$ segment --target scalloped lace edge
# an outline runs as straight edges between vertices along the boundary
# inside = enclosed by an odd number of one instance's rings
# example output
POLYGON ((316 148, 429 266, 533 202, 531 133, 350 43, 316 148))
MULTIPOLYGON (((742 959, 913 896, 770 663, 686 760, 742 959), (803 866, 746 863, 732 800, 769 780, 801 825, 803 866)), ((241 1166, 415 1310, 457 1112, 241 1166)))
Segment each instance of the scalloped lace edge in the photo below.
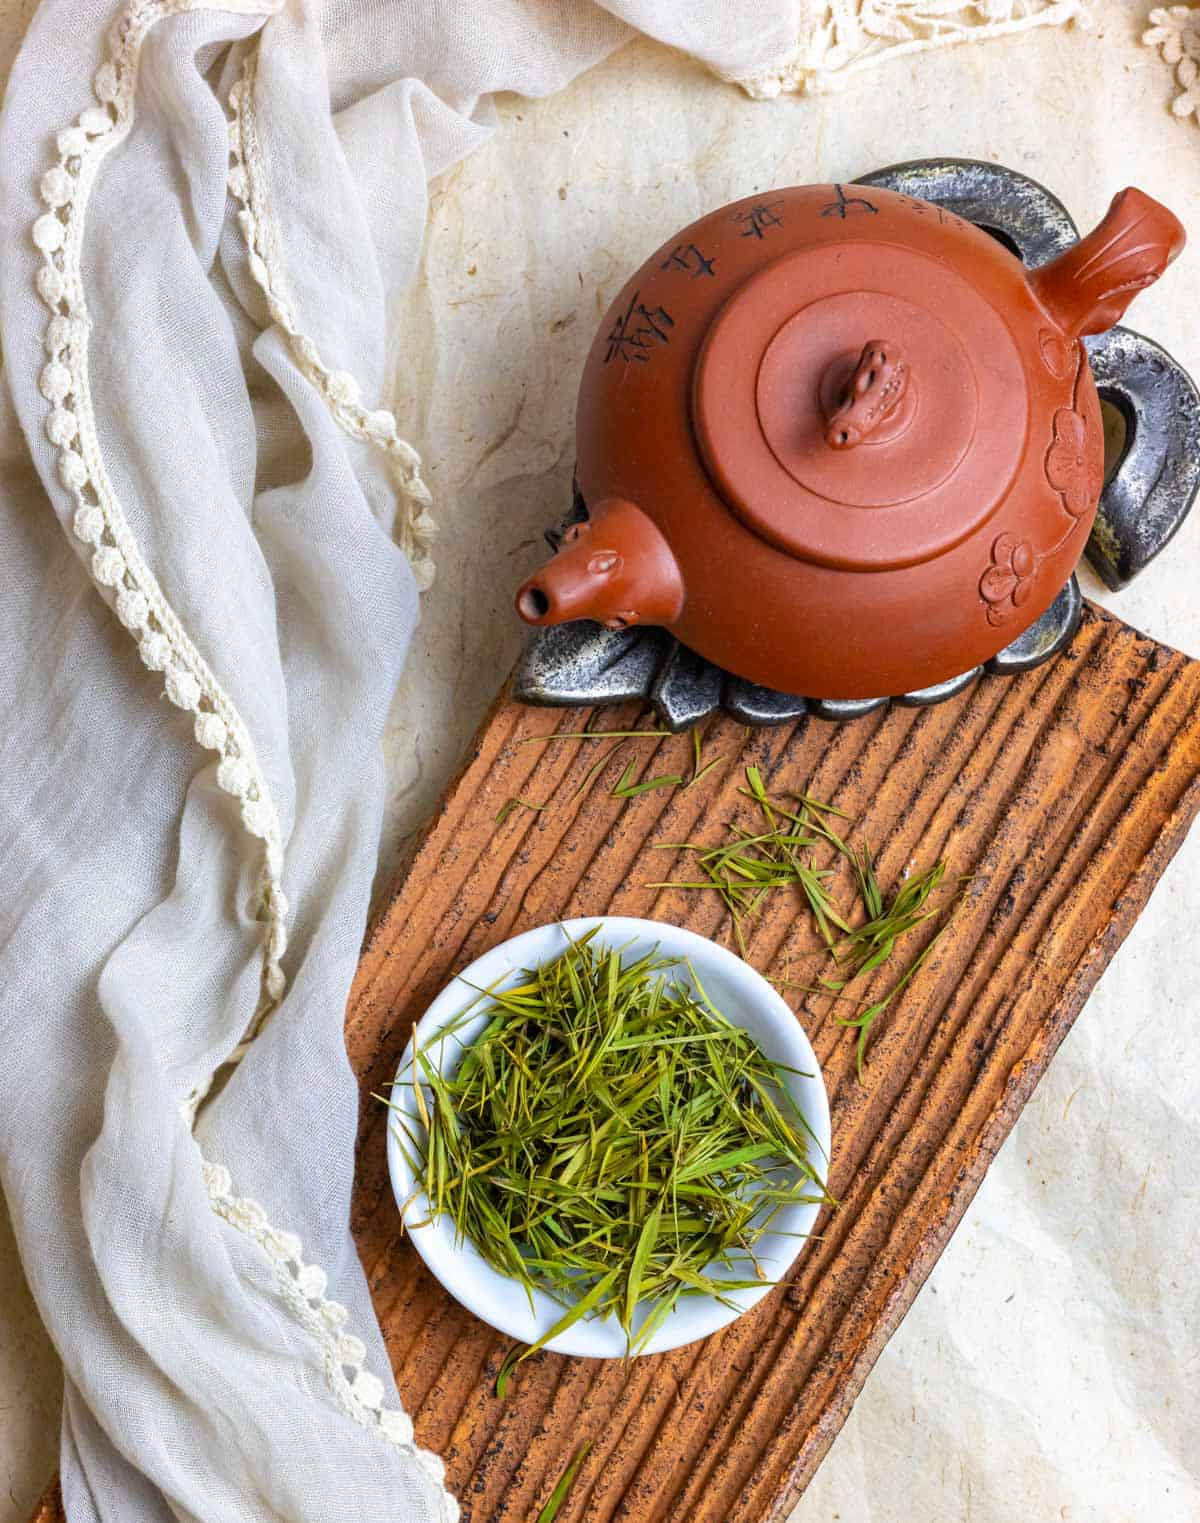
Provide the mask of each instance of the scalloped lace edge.
MULTIPOLYGON (((74 499, 73 533, 90 551, 90 571, 102 595, 137 642, 145 666, 164 675, 165 694, 174 706, 192 714, 197 744, 218 754, 217 783, 240 802, 243 828, 265 844, 258 913, 265 923, 263 991, 251 1034, 278 1003, 286 986, 280 960, 286 947, 287 902, 282 889, 283 844, 279 818, 249 734, 234 705, 186 631, 142 555, 108 476, 100 446, 90 387, 88 344, 91 327, 82 277, 82 253, 88 198, 104 158, 127 136, 132 125, 141 49, 146 36, 160 19, 190 11, 218 9, 241 14, 269 15, 280 8, 277 0, 129 0, 110 30, 106 55, 92 80, 96 102, 56 136, 58 159, 41 177, 39 191, 46 209, 33 223, 32 238, 43 259, 34 280, 50 315, 43 338, 47 357, 38 385, 50 408, 44 428, 57 451, 58 480, 74 499)), ((328 1383, 344 1412, 413 1458, 442 1492, 443 1523, 458 1523, 459 1504, 445 1488, 442 1460, 415 1445, 411 1420, 400 1408, 383 1408, 384 1382, 365 1368, 366 1346, 344 1330, 347 1308, 326 1298, 327 1276, 318 1265, 304 1264, 300 1239, 272 1227, 259 1203, 234 1195, 227 1168, 202 1160, 203 1178, 213 1212, 257 1243, 274 1266, 279 1293, 291 1314, 322 1350, 328 1383)), ((180 1109, 190 1123, 208 1086, 201 1086, 184 1099, 180 1109)), ((249 1045, 243 1040, 230 1056, 236 1062, 249 1045)))
POLYGON ((258 136, 255 109, 257 54, 252 49, 244 61, 241 79, 229 90, 230 192, 238 206, 238 219, 247 247, 250 273, 264 294, 270 316, 284 334, 297 366, 323 397, 333 417, 350 436, 376 446, 385 457, 392 480, 403 504, 396 537, 409 560, 419 591, 425 591, 433 584, 435 567, 429 550, 438 528, 430 510, 432 497, 421 475, 421 456, 399 433, 395 417, 387 408, 369 409, 362 404, 360 384, 350 372, 330 370, 312 339, 301 331, 283 267, 279 236, 268 187, 269 181, 258 136))
MULTIPOLYGON (((46 209, 33 223, 32 238, 43 259, 35 277, 38 292, 51 314, 44 333, 46 361, 39 377, 39 389, 50 406, 44 430, 57 451, 57 477, 76 502, 71 526, 77 541, 90 549, 90 572, 106 601, 135 640, 146 668, 163 674, 165 697, 191 715, 197 744, 217 755, 217 786, 238 800, 243 828, 263 843, 263 862, 254 909, 264 925, 262 990, 253 1030, 279 1002, 287 983, 280 963, 287 944, 287 900, 282 888, 283 845, 279 816, 250 735, 233 702, 193 642, 144 559, 109 478, 100 446, 90 386, 88 352, 91 324, 82 276, 82 252, 89 195, 104 158, 127 136, 132 125, 141 48, 148 31, 163 17, 209 7, 205 0, 132 0, 111 27, 107 56, 92 80, 96 102, 56 136, 57 160, 40 178, 39 192, 46 209)), ((222 0, 223 10, 262 15, 275 7, 250 0, 222 0)), ((194 1116, 204 1088, 189 1095, 184 1107, 194 1116)))
POLYGON ((205 1161, 202 1173, 213 1211, 257 1244, 273 1264, 279 1292, 295 1321, 309 1333, 322 1351, 328 1384, 346 1413, 362 1426, 375 1431, 399 1449, 411 1455, 430 1480, 443 1490, 443 1523, 457 1523, 461 1513, 456 1499, 445 1488, 445 1466, 439 1457, 416 1444, 412 1421, 402 1408, 383 1407, 384 1383, 364 1366, 367 1350, 361 1339, 344 1330, 349 1312, 342 1304, 326 1298, 327 1276, 321 1266, 304 1263, 300 1238, 272 1226, 263 1207, 254 1200, 234 1195, 231 1177, 226 1167, 205 1161))
POLYGON ((1200 120, 1200 9, 1193 6, 1175 5, 1151 9, 1147 19, 1150 24, 1141 37, 1145 45, 1159 52, 1163 60, 1171 67, 1178 92, 1170 105, 1172 113, 1181 118, 1193 116, 1200 120))
POLYGON ((829 0, 816 40, 807 40, 777 64, 744 77, 716 71, 755 99, 771 99, 790 92, 830 91, 840 88, 854 74, 902 54, 923 52, 960 43, 1011 35, 1047 25, 1090 24, 1089 0, 963 0, 957 7, 942 0, 829 0))

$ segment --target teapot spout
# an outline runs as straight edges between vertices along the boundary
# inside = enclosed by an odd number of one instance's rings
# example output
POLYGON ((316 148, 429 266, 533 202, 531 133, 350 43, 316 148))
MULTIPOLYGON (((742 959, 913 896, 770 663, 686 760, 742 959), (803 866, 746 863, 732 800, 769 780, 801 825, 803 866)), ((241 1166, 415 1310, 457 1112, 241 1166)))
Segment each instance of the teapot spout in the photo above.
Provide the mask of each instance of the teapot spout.
POLYGON ((649 517, 635 504, 616 498, 599 501, 587 521, 570 526, 556 555, 522 585, 516 596, 516 611, 525 622, 539 627, 588 618, 614 629, 645 623, 670 627, 683 609, 684 591, 678 564, 665 538, 649 517))
POLYGON ((1043 307, 1069 340, 1104 332, 1118 323, 1136 294, 1155 282, 1184 248, 1187 236, 1181 223, 1167 208, 1135 188, 1127 188, 1116 195, 1103 221, 1080 242, 1029 276, 1031 286, 1043 307))

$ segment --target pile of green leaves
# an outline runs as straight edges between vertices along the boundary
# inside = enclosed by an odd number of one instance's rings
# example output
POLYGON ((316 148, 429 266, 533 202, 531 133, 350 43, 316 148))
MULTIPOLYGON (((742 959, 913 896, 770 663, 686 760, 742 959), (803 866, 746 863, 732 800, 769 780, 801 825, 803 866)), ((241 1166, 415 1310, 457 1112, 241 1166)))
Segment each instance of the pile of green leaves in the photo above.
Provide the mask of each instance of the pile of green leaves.
POLYGON ((625 962, 619 949, 600 946, 594 929, 555 959, 521 975, 515 987, 484 991, 486 1023, 453 1072, 442 1072, 445 1037, 476 1017, 477 1007, 444 1030, 434 1051, 417 1051, 414 1099, 423 1127, 409 1126, 405 1109, 392 1102, 400 1143, 430 1205, 431 1219, 447 1216, 495 1270, 568 1305, 563 1316, 524 1357, 586 1315, 617 1315, 632 1355, 645 1345, 683 1296, 716 1295, 764 1283, 754 1249, 783 1206, 827 1198, 808 1125, 788 1097, 782 1068, 767 1059, 749 1035, 714 1008, 692 970, 681 980, 678 964, 651 954, 625 962), (635 1330, 638 1303, 650 1303, 650 1312, 635 1330))
MULTIPOLYGON (((889 899, 884 894, 877 879, 870 847, 851 848, 834 827, 834 819, 846 818, 843 812, 806 794, 788 796, 792 808, 768 793, 758 767, 746 768, 746 788, 738 790, 758 805, 762 828, 753 830, 731 824, 726 840, 715 845, 686 842, 664 844, 660 849, 693 853, 703 878, 648 884, 655 888, 715 891, 729 910, 739 951, 747 957, 744 922, 761 910, 769 895, 780 889, 799 891, 834 965, 832 974, 820 975, 815 986, 780 983, 840 997, 854 980, 873 973, 891 960, 900 939, 943 911, 928 902, 944 880, 944 861, 904 878, 889 899), (864 919, 855 925, 833 898, 830 882, 836 875, 838 857, 849 864, 864 919)), ((838 1017, 841 1024, 858 1029, 857 1066, 860 1079, 872 1026, 917 973, 934 948, 936 935, 883 995, 873 1000, 852 1000, 860 1007, 853 1015, 838 1017)))

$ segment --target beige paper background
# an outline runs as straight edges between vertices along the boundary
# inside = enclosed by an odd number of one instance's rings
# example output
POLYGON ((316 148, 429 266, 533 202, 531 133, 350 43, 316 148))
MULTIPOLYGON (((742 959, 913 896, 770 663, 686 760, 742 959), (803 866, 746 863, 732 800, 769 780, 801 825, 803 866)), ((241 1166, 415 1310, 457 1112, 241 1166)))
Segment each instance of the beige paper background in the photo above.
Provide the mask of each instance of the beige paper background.
MULTIPOLYGON (((1082 225, 1100 218, 1114 189, 1133 181, 1172 204, 1197 241, 1170 277, 1139 300, 1133 320, 1200 375, 1200 127, 1170 117, 1171 73, 1139 40, 1150 5, 1097 0, 1094 30, 1052 31, 885 63, 838 94, 755 103, 665 49, 639 42, 547 103, 504 100, 494 141, 435 184, 422 282, 393 318, 396 408, 424 458, 443 526, 438 574, 389 725, 390 795, 382 885, 433 803, 520 647, 511 590, 541 556, 541 533, 569 500, 575 382, 597 320, 626 275, 674 229, 724 201, 777 184, 843 179, 904 158, 952 154, 1004 161, 1055 188, 1082 225)), ((1195 1522, 1200 1516, 1200 1199, 1193 1160, 1200 1149, 1200 1044, 1192 1035, 1200 988, 1191 949, 1200 902, 1200 832, 1185 846, 1057 1058, 795 1514, 796 1523, 1195 1522)), ((0 1523, 22 1521, 55 1460, 56 1366, 22 1282, 6 1223, 0 1233, 0 1523)), ((1200 512, 1143 582, 1114 599, 1085 573, 1085 591, 1155 636, 1200 656, 1200 512)), ((14 45, 31 5, 8 3, 0 19, 0 52, 14 45)))

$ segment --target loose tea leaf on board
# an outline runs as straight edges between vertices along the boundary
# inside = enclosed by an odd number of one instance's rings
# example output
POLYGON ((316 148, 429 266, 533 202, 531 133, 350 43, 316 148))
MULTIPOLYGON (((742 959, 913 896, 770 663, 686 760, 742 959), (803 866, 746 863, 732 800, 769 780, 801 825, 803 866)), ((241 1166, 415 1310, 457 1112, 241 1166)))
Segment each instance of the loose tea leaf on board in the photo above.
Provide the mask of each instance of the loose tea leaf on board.
MULTIPOLYGON (((745 768, 746 787, 738 792, 757 803, 765 828, 755 833, 735 824, 728 827, 727 839, 716 845, 688 842, 664 843, 657 849, 690 852, 705 877, 649 883, 646 887, 716 892, 728 909, 740 955, 748 957, 744 922, 759 912, 770 894, 783 888, 798 892, 833 964, 831 973, 818 976, 817 985, 799 986, 777 979, 784 987, 805 987, 811 992, 839 996, 855 979, 867 976, 891 961, 902 938, 945 910, 929 902, 944 880, 946 865, 941 861, 902 880, 888 900, 880 887, 870 846, 851 847, 832 825, 831 818, 847 818, 841 810, 805 794, 789 796, 799 807, 791 809, 768 792, 758 766, 745 768), (835 866, 818 864, 814 851, 829 847, 850 866, 853 880, 866 919, 857 924, 835 901, 829 882, 836 876, 835 866)), ((860 1080, 871 1028, 922 967, 937 940, 935 935, 886 994, 872 1002, 854 1000, 860 1011, 838 1022, 858 1029, 856 1064, 860 1080)))
POLYGON ((502 1363, 496 1377, 495 1386, 495 1393, 498 1398, 504 1399, 512 1374, 524 1351, 524 1345, 517 1344, 508 1353, 502 1363))
POLYGON ((512 797, 505 802, 494 818, 497 825, 503 824, 516 809, 521 808, 535 812, 542 812, 549 807, 549 803, 538 803, 519 797, 512 797))
POLYGON ((561 1476, 545 1506, 538 1516, 537 1523, 554 1523, 573 1485, 578 1472, 593 1447, 592 1442, 588 1441, 578 1448, 561 1476))
POLYGON ((621 799, 637 797, 645 793, 667 787, 676 787, 684 783, 681 775, 666 775, 637 782, 633 782, 633 774, 636 763, 630 761, 620 780, 612 791, 612 797, 621 799))

